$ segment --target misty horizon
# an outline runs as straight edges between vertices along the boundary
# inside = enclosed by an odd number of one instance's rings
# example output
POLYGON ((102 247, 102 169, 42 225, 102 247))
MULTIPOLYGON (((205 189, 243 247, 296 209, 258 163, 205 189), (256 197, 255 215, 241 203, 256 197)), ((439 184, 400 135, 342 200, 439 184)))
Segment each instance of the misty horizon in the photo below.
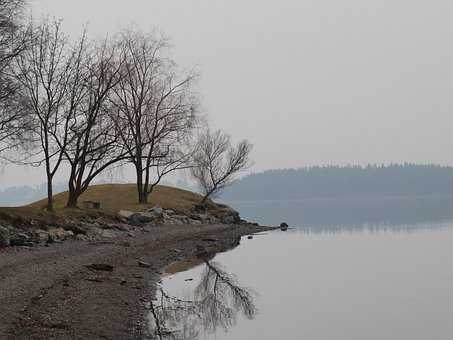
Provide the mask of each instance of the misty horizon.
MULTIPOLYGON (((209 115, 211 124, 230 133, 235 140, 246 137, 254 144, 254 172, 275 168, 295 168, 317 164, 420 163, 453 164, 449 128, 452 122, 450 111, 453 106, 450 62, 453 50, 448 42, 453 30, 452 20, 453 4, 438 0, 428 3, 421 1, 384 1, 373 3, 354 0, 343 2, 304 2, 285 0, 278 3, 199 1, 192 2, 164 1, 146 2, 135 0, 125 3, 100 0, 95 3, 48 0, 31 1, 33 17, 48 15, 63 19, 64 27, 72 36, 77 36, 86 24, 90 35, 101 37, 124 27, 135 26, 146 31, 158 29, 171 39, 176 61, 185 67, 198 69, 202 75, 199 85, 203 109, 209 115)), ((14 185, 26 182, 39 184, 43 170, 30 169, 8 166, 3 171, 4 182, 14 185)))

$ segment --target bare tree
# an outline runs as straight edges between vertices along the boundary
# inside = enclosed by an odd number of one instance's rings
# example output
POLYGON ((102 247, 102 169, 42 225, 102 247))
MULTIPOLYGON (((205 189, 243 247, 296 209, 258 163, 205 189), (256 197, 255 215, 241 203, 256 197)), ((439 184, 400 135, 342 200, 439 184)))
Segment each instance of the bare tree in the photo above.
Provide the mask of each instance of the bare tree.
POLYGON ((169 173, 187 166, 188 154, 181 146, 186 144, 188 135, 192 132, 196 121, 196 112, 197 104, 196 97, 193 92, 193 84, 197 77, 192 71, 187 74, 180 74, 175 64, 167 55, 168 44, 166 40, 153 34, 147 34, 128 31, 122 33, 118 42, 123 60, 124 74, 114 91, 111 100, 117 111, 116 119, 122 141, 128 151, 129 161, 135 166, 137 181, 138 198, 140 203, 147 203, 149 195, 162 178, 169 173))
POLYGON ((204 194, 201 204, 205 204, 209 198, 217 196, 224 189, 233 183, 236 175, 241 171, 247 168, 250 164, 249 158, 252 146, 247 140, 243 140, 235 146, 231 145, 231 137, 219 130, 212 132, 207 128, 206 131, 199 136, 195 153, 193 159, 193 166, 191 169, 191 174, 204 194))
POLYGON ((18 144, 22 139, 28 125, 25 119, 27 116, 21 108, 21 102, 22 98, 19 85, 16 78, 11 74, 11 68, 14 64, 14 58, 24 51, 27 45, 26 27, 23 26, 22 16, 25 2, 22 0, 0 0, 0 152, 18 144))
POLYGON ((47 207, 48 211, 53 211, 53 192, 52 185, 53 179, 63 160, 65 145, 67 138, 67 116, 66 111, 68 103, 68 92, 72 75, 75 54, 68 42, 66 35, 62 32, 60 22, 51 22, 47 20, 28 31, 28 38, 32 43, 24 52, 16 56, 16 62, 15 75, 21 86, 21 94, 23 98, 22 108, 29 116, 31 123, 31 131, 33 138, 39 146, 40 159, 30 161, 35 164, 45 164, 47 182, 48 200, 47 207), (63 132, 60 143, 54 139, 60 135, 63 126, 63 132))
POLYGON ((108 100, 109 94, 118 84, 122 76, 121 72, 122 66, 116 50, 109 41, 105 41, 94 45, 85 60, 85 66, 82 72, 82 83, 78 85, 76 105, 71 112, 70 116, 68 144, 64 149, 64 157, 70 166, 68 207, 76 207, 80 195, 85 192, 91 182, 107 168, 127 158, 124 146, 120 139, 119 127, 112 118, 111 111, 113 109, 108 100))

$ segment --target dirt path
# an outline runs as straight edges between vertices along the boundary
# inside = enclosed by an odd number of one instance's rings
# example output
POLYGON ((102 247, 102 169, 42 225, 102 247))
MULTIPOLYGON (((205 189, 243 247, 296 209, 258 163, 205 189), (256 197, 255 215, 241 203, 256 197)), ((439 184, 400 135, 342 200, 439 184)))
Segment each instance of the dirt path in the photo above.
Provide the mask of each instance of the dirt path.
POLYGON ((133 238, 117 239, 109 243, 66 242, 46 248, 20 249, 10 249, 0 253, 0 339, 144 339, 146 327, 144 323, 144 305, 152 296, 154 289, 154 283, 158 281, 163 267, 174 261, 193 256, 203 247, 214 245, 221 248, 232 244, 240 236, 264 230, 250 225, 237 226, 225 225, 213 225, 211 226, 164 226, 151 229, 149 233, 144 233, 133 238), (86 264, 101 263, 113 266, 113 271, 98 271, 87 268, 86 264), (151 266, 140 265, 139 261, 143 261, 151 266))

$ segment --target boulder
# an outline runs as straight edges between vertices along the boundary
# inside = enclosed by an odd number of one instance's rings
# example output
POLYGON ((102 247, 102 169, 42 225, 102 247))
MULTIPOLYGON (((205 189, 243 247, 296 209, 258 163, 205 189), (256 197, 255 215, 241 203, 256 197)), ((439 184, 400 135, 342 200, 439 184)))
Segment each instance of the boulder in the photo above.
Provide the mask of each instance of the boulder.
POLYGON ((65 233, 66 231, 62 228, 53 228, 48 230, 48 238, 53 241, 62 241, 66 239, 65 233))
POLYGON ((234 224, 236 221, 235 217, 231 215, 227 215, 222 218, 222 223, 227 224, 234 224))
POLYGON ((9 229, 6 228, 2 226, 0 226, 0 248, 4 247, 8 247, 10 244, 10 234, 9 229))
POLYGON ((131 216, 135 214, 135 213, 130 211, 124 210, 120 210, 118 213, 119 216, 129 219, 131 216))
POLYGON ((113 230, 101 229, 100 236, 103 238, 113 238, 117 236, 117 233, 113 230))
POLYGON ((64 226, 65 230, 67 230, 71 231, 76 235, 81 234, 85 235, 87 233, 87 229, 88 229, 87 225, 82 223, 79 225, 78 225, 74 223, 73 224, 69 224, 64 226))
POLYGON ((174 215, 173 214, 172 219, 177 220, 178 220, 182 223, 179 224, 189 224, 189 218, 187 216, 183 215, 174 215))
POLYGON ((69 230, 65 230, 64 233, 64 238, 67 239, 74 238, 75 235, 73 231, 69 230))
POLYGON ((87 236, 83 234, 77 234, 75 237, 76 240, 81 241, 87 241, 89 240, 88 236, 87 236))
POLYGON ((280 229, 283 231, 287 231, 288 229, 288 224, 284 222, 280 224, 280 229))
POLYGON ((166 212, 165 213, 168 215, 175 215, 176 213, 174 210, 168 209, 164 211, 166 212))
POLYGON ((128 219, 134 224, 145 224, 154 221, 155 217, 153 214, 147 213, 133 213, 128 219))
POLYGON ((157 217, 161 217, 163 215, 164 211, 159 205, 157 205, 155 206, 149 210, 147 211, 157 217))
POLYGON ((224 215, 224 219, 227 219, 228 221, 232 221, 229 223, 239 223, 241 220, 239 212, 236 211, 230 208, 227 212, 225 216, 224 215))
POLYGON ((29 246, 33 245, 28 235, 23 233, 21 233, 14 235, 10 240, 10 245, 13 246, 29 246))
POLYGON ((39 229, 33 232, 33 240, 38 243, 44 243, 48 241, 49 239, 49 233, 46 231, 39 229))

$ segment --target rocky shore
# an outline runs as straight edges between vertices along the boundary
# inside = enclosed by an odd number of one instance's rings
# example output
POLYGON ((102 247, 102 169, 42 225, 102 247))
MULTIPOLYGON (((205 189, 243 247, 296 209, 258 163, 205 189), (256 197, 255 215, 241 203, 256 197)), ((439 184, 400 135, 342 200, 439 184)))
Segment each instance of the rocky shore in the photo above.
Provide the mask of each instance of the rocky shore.
POLYGON ((216 204, 214 209, 207 209, 200 206, 196 207, 188 214, 179 213, 170 209, 163 209, 159 205, 145 211, 137 212, 123 210, 119 211, 118 216, 104 216, 96 218, 85 217, 79 218, 67 218, 62 222, 51 224, 43 224, 33 220, 23 221, 0 221, 0 248, 12 246, 47 246, 51 244, 68 240, 92 241, 101 241, 123 236, 134 237, 137 233, 146 232, 151 232, 153 227, 161 225, 197 225, 220 224, 247 224, 248 222, 241 219, 239 213, 225 205, 216 204))
POLYGON ((220 206, 213 212, 195 207, 190 214, 182 214, 156 206, 146 211, 138 212, 122 211, 116 219, 105 218, 72 220, 45 228, 38 225, 34 228, 2 222, 2 239, 5 245, 0 252, 0 339, 147 339, 146 306, 154 294, 155 287, 165 267, 173 262, 226 250, 238 245, 241 237, 269 229, 241 220, 238 213, 225 206, 220 206))

